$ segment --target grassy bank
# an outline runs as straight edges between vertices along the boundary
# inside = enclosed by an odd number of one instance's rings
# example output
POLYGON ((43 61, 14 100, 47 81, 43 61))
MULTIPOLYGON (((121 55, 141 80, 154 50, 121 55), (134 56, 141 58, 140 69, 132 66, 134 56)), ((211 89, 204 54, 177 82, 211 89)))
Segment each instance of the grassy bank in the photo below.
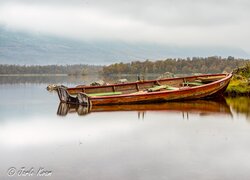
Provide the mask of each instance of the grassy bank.
POLYGON ((234 70, 233 74, 234 74, 230 82, 228 87, 225 92, 225 95, 228 96, 232 97, 241 96, 250 96, 250 63, 247 63, 244 67, 238 68, 234 70))

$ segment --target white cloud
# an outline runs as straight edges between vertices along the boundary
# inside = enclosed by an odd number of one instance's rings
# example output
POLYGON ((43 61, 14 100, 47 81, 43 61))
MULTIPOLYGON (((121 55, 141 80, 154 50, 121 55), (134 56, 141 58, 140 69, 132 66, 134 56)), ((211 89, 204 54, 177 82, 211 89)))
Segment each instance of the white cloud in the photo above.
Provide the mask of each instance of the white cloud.
POLYGON ((144 23, 129 19, 129 18, 121 16, 118 17, 111 14, 98 9, 79 7, 70 7, 58 6, 60 7, 41 5, 22 5, 13 4, 2 7, 0 15, 0 22, 6 25, 11 28, 16 28, 24 30, 49 33, 57 35, 66 36, 77 38, 88 39, 122 39, 126 40, 127 33, 131 39, 136 38, 137 34, 133 35, 133 31, 141 31, 144 29, 143 35, 145 33, 150 33, 151 29, 147 29, 148 25, 144 23))
POLYGON ((50 1, 28 1, 30 0, 16 1, 3 1, 0 5, 0 23, 10 28, 34 32, 38 32, 67 37, 85 40, 120 40, 130 42, 148 42, 195 46, 222 46, 242 48, 250 52, 250 39, 249 35, 250 25, 249 19, 250 15, 249 9, 250 3, 244 0, 236 1, 213 1, 206 0, 194 1, 188 0, 144 1, 115 1, 111 0, 105 1, 60 1, 56 0, 50 1))

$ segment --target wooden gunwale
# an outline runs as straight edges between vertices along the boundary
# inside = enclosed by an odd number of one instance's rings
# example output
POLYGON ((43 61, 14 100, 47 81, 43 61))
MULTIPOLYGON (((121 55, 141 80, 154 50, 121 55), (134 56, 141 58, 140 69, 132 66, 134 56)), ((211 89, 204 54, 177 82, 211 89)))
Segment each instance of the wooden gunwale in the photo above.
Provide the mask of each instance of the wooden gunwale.
MULTIPOLYGON (((159 84, 162 81, 167 81, 178 80, 194 78, 200 77, 213 76, 223 76, 228 77, 224 75, 227 75, 225 74, 202 74, 204 75, 190 76, 184 77, 168 78, 156 80, 147 80, 135 82, 131 82, 119 84, 112 84, 100 86, 84 86, 68 88, 67 90, 69 91, 72 90, 81 89, 83 91, 85 89, 98 89, 100 88, 121 86, 134 85, 138 84, 138 85, 146 83, 158 82, 159 84)), ((210 82, 209 84, 211 84, 210 82)))

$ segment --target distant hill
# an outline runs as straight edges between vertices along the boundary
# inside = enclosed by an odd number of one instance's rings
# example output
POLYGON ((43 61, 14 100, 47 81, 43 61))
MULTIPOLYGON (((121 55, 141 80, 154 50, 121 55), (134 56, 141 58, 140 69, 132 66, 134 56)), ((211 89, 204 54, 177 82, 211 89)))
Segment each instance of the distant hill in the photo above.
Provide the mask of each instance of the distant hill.
POLYGON ((39 65, 56 64, 109 64, 122 61, 127 62, 137 60, 144 60, 148 59, 153 60, 177 57, 183 58, 184 57, 211 56, 215 55, 224 57, 231 56, 246 58, 250 56, 247 53, 240 49, 220 48, 195 48, 177 47, 168 45, 150 44, 135 43, 113 42, 86 42, 61 38, 36 34, 31 34, 6 30, 4 27, 0 27, 0 64, 25 64, 30 65, 39 64, 39 65))

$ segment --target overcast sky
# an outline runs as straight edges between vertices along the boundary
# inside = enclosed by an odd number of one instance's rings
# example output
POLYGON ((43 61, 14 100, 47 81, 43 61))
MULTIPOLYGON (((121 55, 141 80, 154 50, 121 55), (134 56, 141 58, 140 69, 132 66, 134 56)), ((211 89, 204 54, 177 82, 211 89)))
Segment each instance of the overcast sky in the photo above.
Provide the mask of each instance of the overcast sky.
POLYGON ((186 46, 208 46, 240 48, 250 53, 250 0, 0 0, 0 24, 10 29, 32 32, 36 32, 84 40, 116 40, 128 42, 142 42, 159 43, 186 46))

